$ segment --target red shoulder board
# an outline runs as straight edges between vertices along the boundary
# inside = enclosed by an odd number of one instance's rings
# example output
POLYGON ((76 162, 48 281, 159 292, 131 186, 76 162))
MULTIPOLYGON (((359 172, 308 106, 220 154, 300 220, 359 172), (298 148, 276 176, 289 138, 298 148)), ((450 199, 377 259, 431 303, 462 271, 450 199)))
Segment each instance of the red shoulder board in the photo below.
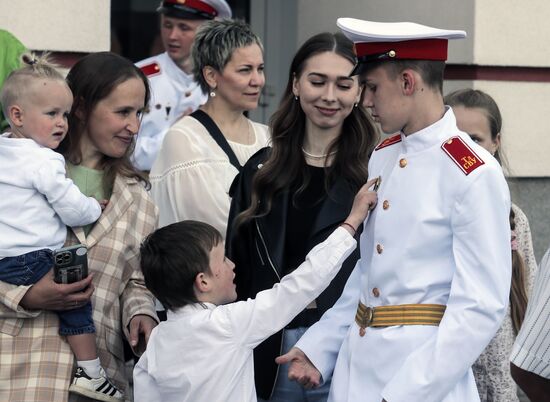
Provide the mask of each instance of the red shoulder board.
POLYGON ((141 67, 140 68, 143 73, 147 76, 153 76, 159 74, 160 74, 160 67, 158 63, 153 62, 153 63, 145 65, 141 67))
POLYGON ((445 152, 463 172, 466 176, 479 167, 485 164, 483 160, 459 137, 456 136, 449 139, 442 144, 442 148, 445 152))
POLYGON ((397 134, 386 139, 379 144, 375 149, 376 151, 391 145, 401 142, 401 135, 399 134, 397 134))

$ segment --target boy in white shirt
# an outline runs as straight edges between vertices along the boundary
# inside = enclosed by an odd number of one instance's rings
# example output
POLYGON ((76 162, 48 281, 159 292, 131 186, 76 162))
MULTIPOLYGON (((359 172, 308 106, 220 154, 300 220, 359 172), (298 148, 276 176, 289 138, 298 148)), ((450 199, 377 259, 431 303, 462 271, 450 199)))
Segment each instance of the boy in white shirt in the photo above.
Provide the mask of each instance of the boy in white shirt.
MULTIPOLYGON (((0 136, 0 257, 0 281, 21 286, 31 286, 36 283, 50 271, 53 265, 53 250, 63 247, 67 232, 66 226, 81 226, 93 223, 99 218, 107 201, 99 202, 93 198, 85 196, 65 174, 65 159, 54 151, 64 138, 68 130, 67 120, 73 101, 72 94, 63 77, 44 56, 39 58, 29 54, 22 56, 25 66, 12 72, 5 81, 0 94, 0 102, 12 130, 0 136)), ((60 335, 65 336, 77 360, 79 382, 70 386, 70 391, 103 401, 120 401, 123 395, 110 383, 101 367, 96 348, 95 331, 91 302, 73 309, 57 312, 60 320, 60 335)))
POLYGON ((182 221, 159 229, 145 240, 141 248, 141 266, 147 287, 167 310, 167 321, 161 322, 152 332, 145 352, 134 369, 134 402, 158 401, 169 402, 229 402, 256 401, 252 352, 254 347, 287 324, 328 286, 339 270, 342 263, 356 247, 355 232, 377 202, 376 193, 368 188, 375 183, 372 179, 359 190, 348 218, 322 243, 313 248, 300 266, 271 289, 258 293, 257 298, 238 302, 234 281, 234 264, 226 258, 221 234, 209 224, 193 221, 182 221))

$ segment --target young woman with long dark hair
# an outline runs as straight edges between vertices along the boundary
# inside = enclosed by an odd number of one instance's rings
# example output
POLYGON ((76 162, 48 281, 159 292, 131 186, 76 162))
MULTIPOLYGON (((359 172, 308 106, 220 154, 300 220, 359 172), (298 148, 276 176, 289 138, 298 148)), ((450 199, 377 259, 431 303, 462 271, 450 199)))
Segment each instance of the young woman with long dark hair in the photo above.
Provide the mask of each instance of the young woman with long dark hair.
MULTIPOLYGON (((346 217, 351 207, 355 192, 368 180, 367 168, 369 156, 380 137, 365 109, 360 104, 361 86, 357 78, 349 76, 356 61, 352 43, 341 34, 321 33, 307 40, 296 53, 290 68, 287 86, 278 110, 271 119, 272 140, 271 147, 262 149, 251 158, 232 187, 232 202, 228 226, 227 243, 228 255, 235 262, 237 291, 240 299, 254 297, 258 292, 271 287, 299 265, 311 248, 324 240, 346 217)), ((303 390, 298 384, 288 382, 285 365, 278 369, 273 359, 281 352, 286 352, 299 338, 338 298, 359 256, 357 249, 345 262, 341 271, 324 292, 281 332, 271 337, 255 349, 255 366, 256 388, 259 398, 275 401, 303 401, 307 392, 309 400, 326 400, 330 383, 316 390, 303 390)))

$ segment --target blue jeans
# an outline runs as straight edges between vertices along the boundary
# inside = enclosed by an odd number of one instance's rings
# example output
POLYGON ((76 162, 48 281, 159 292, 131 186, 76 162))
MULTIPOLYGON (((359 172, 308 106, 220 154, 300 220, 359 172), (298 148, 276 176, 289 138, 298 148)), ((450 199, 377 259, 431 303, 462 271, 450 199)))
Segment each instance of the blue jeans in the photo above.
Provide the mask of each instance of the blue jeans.
MULTIPOLYGON (((12 257, 5 257, 0 260, 0 281, 20 286, 34 284, 47 274, 53 265, 53 254, 51 250, 47 249, 43 249, 12 257)), ((95 327, 93 322, 91 301, 84 306, 70 310, 56 311, 60 321, 60 326, 59 333, 64 336, 77 335, 88 333, 95 333, 95 327)))
MULTIPOLYGON (((269 402, 327 402, 330 386, 330 381, 328 381, 318 388, 307 390, 295 381, 288 380, 288 364, 280 366, 273 394, 269 402)), ((282 354, 287 353, 297 342, 307 330, 307 327, 299 327, 294 329, 285 329, 283 337, 283 346, 282 354)), ((268 402, 259 398, 257 402, 268 402)))

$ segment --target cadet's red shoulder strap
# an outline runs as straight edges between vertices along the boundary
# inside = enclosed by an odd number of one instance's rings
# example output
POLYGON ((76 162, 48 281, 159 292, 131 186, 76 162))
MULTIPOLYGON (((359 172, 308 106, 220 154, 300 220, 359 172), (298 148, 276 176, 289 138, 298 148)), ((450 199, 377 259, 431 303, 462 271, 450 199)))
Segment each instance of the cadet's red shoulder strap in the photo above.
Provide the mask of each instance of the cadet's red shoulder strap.
POLYGON ((455 136, 444 142, 441 147, 445 152, 455 163, 462 171, 466 176, 479 167, 486 163, 458 136, 455 136))
POLYGON ((401 142, 401 135, 399 134, 397 134, 386 139, 379 144, 375 149, 376 151, 394 144, 401 142))
POLYGON ((148 64, 141 67, 140 68, 143 73, 148 77, 160 74, 160 67, 158 63, 154 62, 149 64, 148 64))

